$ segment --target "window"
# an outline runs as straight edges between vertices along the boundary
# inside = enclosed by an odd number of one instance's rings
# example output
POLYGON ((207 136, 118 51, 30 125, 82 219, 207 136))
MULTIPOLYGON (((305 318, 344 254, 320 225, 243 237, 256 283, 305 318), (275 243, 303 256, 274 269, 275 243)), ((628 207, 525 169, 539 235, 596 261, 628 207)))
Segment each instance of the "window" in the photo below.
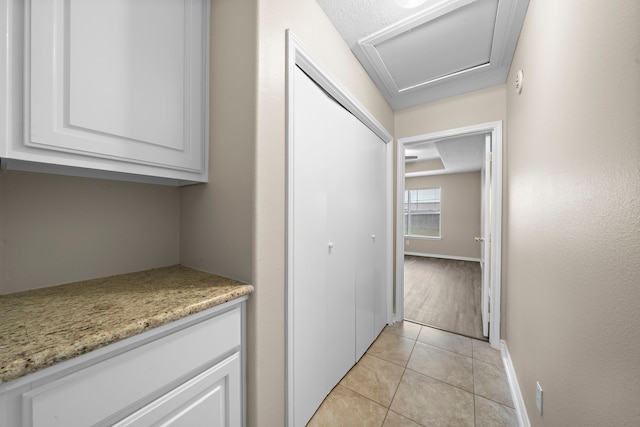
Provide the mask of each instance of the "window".
POLYGON ((404 196, 404 234, 407 236, 440 237, 440 188, 428 188, 424 189, 416 189, 406 190, 404 196))

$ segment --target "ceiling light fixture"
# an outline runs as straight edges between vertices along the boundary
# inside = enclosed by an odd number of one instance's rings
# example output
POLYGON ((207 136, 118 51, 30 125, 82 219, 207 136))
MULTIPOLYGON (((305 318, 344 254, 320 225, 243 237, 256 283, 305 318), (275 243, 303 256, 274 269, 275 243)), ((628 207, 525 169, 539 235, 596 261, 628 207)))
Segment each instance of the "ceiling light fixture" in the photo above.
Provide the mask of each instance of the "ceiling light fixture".
POLYGON ((409 9, 417 7, 425 3, 428 0, 394 0, 395 3, 399 6, 403 8, 409 9))

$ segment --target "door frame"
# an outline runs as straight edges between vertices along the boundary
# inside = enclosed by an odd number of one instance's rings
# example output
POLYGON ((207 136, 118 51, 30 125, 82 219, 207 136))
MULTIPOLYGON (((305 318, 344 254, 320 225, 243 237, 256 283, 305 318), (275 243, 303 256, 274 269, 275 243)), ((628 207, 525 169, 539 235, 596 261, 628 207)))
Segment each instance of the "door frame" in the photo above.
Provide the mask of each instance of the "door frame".
POLYGON ((386 184, 385 193, 386 204, 385 215, 386 246, 384 279, 387 285, 386 319, 388 324, 393 322, 393 207, 393 154, 393 137, 384 127, 357 99, 329 76, 290 30, 286 30, 286 75, 285 79, 286 97, 285 113, 286 121, 286 195, 286 199, 285 274, 286 322, 285 320, 286 356, 286 426, 292 426, 294 418, 294 399, 293 388, 294 384, 293 359, 293 301, 293 232, 292 221, 293 213, 292 192, 294 177, 293 173, 294 125, 294 98, 295 90, 294 77, 295 67, 299 67, 313 81, 382 140, 385 145, 385 180, 386 184))
POLYGON ((503 170, 503 121, 495 121, 486 123, 397 139, 396 190, 396 230, 395 291, 394 320, 398 322, 404 319, 404 227, 403 223, 404 213, 403 207, 405 180, 405 147, 414 144, 457 137, 490 133, 492 138, 492 158, 491 207, 492 213, 491 228, 492 232, 490 245, 491 249, 490 269, 491 275, 491 305, 489 317, 489 342, 492 348, 500 349, 501 279, 502 228, 503 170))

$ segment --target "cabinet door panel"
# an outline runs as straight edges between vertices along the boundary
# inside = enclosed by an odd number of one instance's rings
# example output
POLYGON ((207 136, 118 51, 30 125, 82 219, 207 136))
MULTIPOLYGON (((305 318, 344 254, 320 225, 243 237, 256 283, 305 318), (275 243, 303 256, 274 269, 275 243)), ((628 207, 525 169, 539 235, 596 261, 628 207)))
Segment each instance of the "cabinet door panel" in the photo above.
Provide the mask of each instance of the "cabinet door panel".
POLYGON ((206 136, 206 37, 207 2, 202 0, 55 0, 45 1, 33 0, 29 3, 27 25, 27 75, 28 87, 25 146, 48 151, 30 152, 34 157, 24 159, 72 166, 122 171, 116 164, 110 163, 98 166, 91 159, 99 158, 190 172, 204 171, 203 149, 206 136))
POLYGON ((183 98, 185 75, 184 55, 185 47, 185 6, 182 2, 149 0, 143 1, 117 0, 75 0, 70 3, 67 25, 68 37, 68 101, 69 115, 68 126, 109 135, 115 135, 146 143, 177 149, 184 149, 183 136, 185 127, 183 98))
POLYGON ((240 355, 237 353, 192 379, 156 401, 148 405, 115 425, 113 427, 143 427, 150 426, 185 427, 200 426, 223 427, 241 427, 241 395, 240 386, 241 378, 240 355))

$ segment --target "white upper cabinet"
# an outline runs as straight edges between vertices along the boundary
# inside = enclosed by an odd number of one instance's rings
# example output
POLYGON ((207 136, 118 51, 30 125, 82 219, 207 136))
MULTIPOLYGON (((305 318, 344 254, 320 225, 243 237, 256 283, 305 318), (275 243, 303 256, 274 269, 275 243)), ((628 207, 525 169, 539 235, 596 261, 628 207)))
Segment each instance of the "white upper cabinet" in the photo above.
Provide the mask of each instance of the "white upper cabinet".
POLYGON ((9 109, 21 118, 11 120, 15 126, 8 134, 0 153, 5 167, 12 168, 164 183, 176 185, 207 181, 208 109, 208 46, 209 0, 32 0, 24 3, 6 0, 8 15, 24 23, 23 33, 13 28, 7 63, 21 56, 15 51, 22 48, 22 70, 14 64, 13 71, 22 71, 21 77, 7 71, 7 79, 12 88, 9 109))

